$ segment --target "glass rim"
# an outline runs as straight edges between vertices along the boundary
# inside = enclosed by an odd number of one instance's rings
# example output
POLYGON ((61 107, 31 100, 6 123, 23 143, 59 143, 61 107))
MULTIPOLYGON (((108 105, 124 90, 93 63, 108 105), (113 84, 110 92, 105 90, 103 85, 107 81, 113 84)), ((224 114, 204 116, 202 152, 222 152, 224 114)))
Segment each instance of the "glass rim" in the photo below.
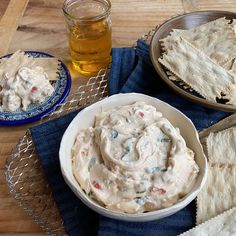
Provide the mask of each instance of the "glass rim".
POLYGON ((86 17, 82 18, 76 17, 70 14, 67 10, 67 4, 69 4, 71 0, 65 0, 63 4, 63 5, 62 9, 65 15, 66 16, 73 20, 80 21, 80 22, 93 21, 99 20, 104 18, 110 14, 111 8, 111 4, 110 0, 92 0, 96 2, 101 2, 106 4, 107 8, 104 12, 95 16, 91 17, 86 17))

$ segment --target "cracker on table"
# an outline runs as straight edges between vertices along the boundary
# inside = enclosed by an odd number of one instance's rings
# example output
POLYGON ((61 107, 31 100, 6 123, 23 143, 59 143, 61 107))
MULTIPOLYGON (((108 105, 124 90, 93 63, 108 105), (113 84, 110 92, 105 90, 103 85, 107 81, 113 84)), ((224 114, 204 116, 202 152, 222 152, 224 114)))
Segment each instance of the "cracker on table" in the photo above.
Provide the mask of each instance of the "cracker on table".
POLYGON ((210 218, 214 217, 219 214, 236 206, 236 165, 220 164, 209 164, 207 181, 201 192, 199 194, 197 198, 197 211, 196 220, 197 224, 199 224, 210 219, 210 218))
POLYGON ((228 129, 234 126, 236 126, 236 113, 234 113, 231 115, 226 117, 218 122, 207 128, 199 132, 199 136, 201 143, 206 143, 206 139, 211 132, 218 132, 222 131, 226 129, 228 129))
POLYGON ((218 132, 214 133, 210 133, 206 140, 207 147, 208 153, 208 158, 209 162, 214 163, 235 164, 236 164, 236 127, 232 127, 225 130, 218 132))
POLYGON ((205 98, 212 101, 216 101, 216 97, 222 97, 222 93, 227 94, 230 85, 236 82, 234 76, 222 67, 218 65, 202 52, 194 47, 188 42, 184 38, 180 38, 176 45, 173 49, 168 51, 163 57, 158 59, 159 62, 181 79, 193 89, 205 98))
POLYGON ((236 207, 233 208, 220 214, 206 222, 203 223, 195 227, 190 230, 179 235, 180 236, 225 236, 236 235, 236 207))

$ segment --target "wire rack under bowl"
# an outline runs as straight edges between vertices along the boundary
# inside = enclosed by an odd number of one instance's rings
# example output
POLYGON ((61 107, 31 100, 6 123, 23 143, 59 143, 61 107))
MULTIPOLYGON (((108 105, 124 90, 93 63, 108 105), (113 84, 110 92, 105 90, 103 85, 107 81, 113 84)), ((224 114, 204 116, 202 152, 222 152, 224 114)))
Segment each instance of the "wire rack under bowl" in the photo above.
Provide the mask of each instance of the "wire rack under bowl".
MULTIPOLYGON (((6 161, 5 171, 6 179, 8 185, 11 193, 21 206, 48 235, 66 235, 62 219, 52 195, 52 192, 48 183, 44 175, 40 161, 35 149, 29 129, 22 138, 21 138, 9 157, 6 161)), ((41 123, 58 118, 82 107, 87 106, 108 96, 108 81, 109 69, 102 69, 96 76, 89 79, 86 85, 81 86, 72 94, 68 97, 64 103, 58 105, 50 115, 46 115, 41 119, 41 123)), ((158 27, 158 25, 140 38, 149 44, 152 36, 158 27)), ((136 47, 135 43, 132 47, 136 47)))
MULTIPOLYGON (((11 193, 21 206, 48 235, 66 235, 62 220, 56 205, 52 196, 52 192, 48 183, 44 175, 40 161, 35 149, 29 129, 22 138, 21 138, 9 157, 6 161, 5 171, 6 179, 8 185, 11 193)), ((53 112, 48 115, 44 116, 40 122, 42 123, 49 120, 55 119, 78 109, 78 108, 86 106, 100 100, 108 95, 108 91, 107 87, 109 69, 99 71, 96 77, 91 77, 86 85, 81 86, 72 94, 68 97, 64 103, 57 106, 53 112)))

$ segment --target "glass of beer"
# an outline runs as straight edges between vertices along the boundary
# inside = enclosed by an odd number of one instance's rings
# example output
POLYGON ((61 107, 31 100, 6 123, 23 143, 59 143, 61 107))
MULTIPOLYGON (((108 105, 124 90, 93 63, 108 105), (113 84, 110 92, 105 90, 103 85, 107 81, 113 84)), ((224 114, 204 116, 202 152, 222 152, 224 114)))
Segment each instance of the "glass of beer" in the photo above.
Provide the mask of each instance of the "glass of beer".
POLYGON ((111 4, 109 0, 64 0, 63 11, 66 18, 70 52, 73 66, 80 74, 87 76, 91 76, 96 74, 100 69, 108 67, 111 62, 111 23, 110 16, 111 4))

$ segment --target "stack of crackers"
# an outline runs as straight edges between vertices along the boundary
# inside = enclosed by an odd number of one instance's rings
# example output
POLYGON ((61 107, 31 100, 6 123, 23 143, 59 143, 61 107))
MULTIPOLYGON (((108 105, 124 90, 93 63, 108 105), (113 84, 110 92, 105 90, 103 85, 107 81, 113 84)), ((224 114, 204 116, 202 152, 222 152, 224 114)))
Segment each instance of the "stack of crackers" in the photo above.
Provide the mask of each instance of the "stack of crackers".
POLYGON ((224 100, 228 104, 236 105, 236 33, 235 35, 236 20, 231 21, 224 18, 220 18, 210 22, 188 30, 175 29, 165 38, 160 40, 163 48, 164 52, 161 58, 159 58, 159 62, 169 70, 167 74, 170 80, 183 83, 186 87, 195 91, 205 99, 216 102, 220 99, 224 100))
MULTIPOLYGON (((199 226, 181 235, 185 236, 196 235, 206 235, 210 236, 221 235, 223 236, 228 235, 236 235, 236 126, 219 131, 209 127, 210 132, 205 139, 207 156, 208 156, 208 175, 207 182, 197 198, 197 209, 196 220, 199 226)), ((229 123, 229 121, 225 119, 225 123, 229 123)))

